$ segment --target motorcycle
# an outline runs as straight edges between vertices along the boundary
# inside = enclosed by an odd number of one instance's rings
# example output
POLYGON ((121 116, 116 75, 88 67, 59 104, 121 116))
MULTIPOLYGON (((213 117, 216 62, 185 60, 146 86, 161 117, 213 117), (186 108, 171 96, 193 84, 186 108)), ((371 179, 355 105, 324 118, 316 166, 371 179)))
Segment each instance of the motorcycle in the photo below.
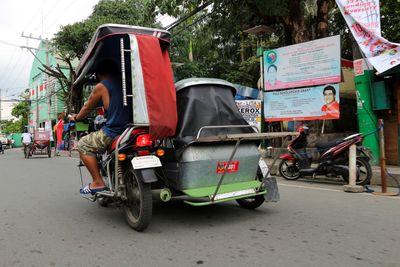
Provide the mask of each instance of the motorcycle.
POLYGON ((316 146, 320 156, 315 167, 311 167, 312 161, 312 156, 306 150, 308 142, 307 138, 308 134, 308 127, 304 126, 299 128, 299 136, 292 141, 288 146, 289 153, 280 156, 281 161, 278 168, 281 176, 288 180, 298 180, 300 177, 322 175, 329 177, 334 177, 341 176, 344 181, 349 182, 349 147, 354 144, 357 146, 356 169, 356 185, 365 185, 369 184, 372 176, 372 170, 369 161, 370 159, 362 145, 364 136, 360 133, 355 134, 325 143, 317 143, 316 146))
MULTIPOLYGON (((81 195, 86 199, 98 202, 102 207, 112 203, 122 208, 128 223, 134 230, 143 231, 149 225, 152 215, 152 191, 159 190, 159 199, 164 202, 177 198, 192 206, 204 206, 234 200, 243 208, 254 209, 266 202, 279 200, 279 192, 275 178, 268 175, 268 167, 260 157, 258 146, 262 139, 286 136, 286 133, 259 133, 243 119, 234 101, 235 88, 233 84, 217 79, 195 78, 183 80, 174 84, 167 50, 170 40, 170 33, 164 30, 124 25, 108 24, 99 27, 81 61, 77 69, 77 79, 73 85, 74 98, 83 102, 84 90, 93 87, 87 85, 94 75, 96 63, 105 58, 111 58, 120 63, 122 92, 121 107, 126 109, 132 119, 132 123, 126 125, 126 129, 121 135, 116 137, 107 151, 103 154, 98 154, 97 159, 107 190, 98 192, 91 196, 81 195)), ((86 184, 83 180, 81 168, 79 168, 82 187, 86 184)), ((79 167, 84 165, 80 162, 79 167)))

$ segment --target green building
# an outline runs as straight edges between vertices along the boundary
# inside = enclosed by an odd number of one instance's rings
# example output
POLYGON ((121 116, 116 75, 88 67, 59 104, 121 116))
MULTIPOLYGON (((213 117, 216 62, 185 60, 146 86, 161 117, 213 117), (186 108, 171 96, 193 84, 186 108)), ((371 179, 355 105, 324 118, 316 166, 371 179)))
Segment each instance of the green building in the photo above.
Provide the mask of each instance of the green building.
POLYGON ((46 42, 42 41, 36 51, 34 61, 33 61, 29 79, 30 97, 31 102, 29 118, 29 125, 32 127, 45 127, 45 121, 52 121, 54 123, 57 119, 57 113, 65 111, 65 106, 61 86, 57 79, 46 74, 40 69, 44 69, 43 64, 47 65, 54 69, 58 64, 63 72, 68 78, 69 74, 69 69, 66 63, 56 58, 56 56, 46 49, 46 42))

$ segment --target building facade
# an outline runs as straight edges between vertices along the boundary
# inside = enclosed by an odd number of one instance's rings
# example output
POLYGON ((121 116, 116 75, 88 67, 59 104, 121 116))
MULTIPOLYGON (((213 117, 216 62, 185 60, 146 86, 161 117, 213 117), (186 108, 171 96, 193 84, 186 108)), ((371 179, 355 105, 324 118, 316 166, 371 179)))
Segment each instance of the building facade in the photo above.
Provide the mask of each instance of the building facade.
POLYGON ((32 66, 29 79, 30 97, 31 102, 29 118, 29 125, 32 127, 44 127, 46 121, 56 121, 58 113, 63 112, 65 109, 64 99, 61 85, 57 79, 46 74, 42 70, 44 65, 50 66, 51 68, 55 68, 58 63, 64 73, 68 78, 69 72, 68 65, 59 60, 49 51, 48 52, 46 44, 43 40, 36 51, 35 57, 32 66))

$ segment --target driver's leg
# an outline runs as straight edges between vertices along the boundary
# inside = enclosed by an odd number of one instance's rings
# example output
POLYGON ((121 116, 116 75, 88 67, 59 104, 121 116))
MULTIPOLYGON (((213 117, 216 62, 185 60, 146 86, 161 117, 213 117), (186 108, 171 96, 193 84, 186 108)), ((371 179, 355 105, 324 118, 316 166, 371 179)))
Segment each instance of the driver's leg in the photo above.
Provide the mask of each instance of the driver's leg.
POLYGON ((92 177, 93 181, 90 185, 90 188, 93 189, 103 187, 105 186, 105 184, 100 173, 99 168, 97 161, 96 154, 99 153, 103 153, 111 143, 112 143, 113 139, 105 135, 101 129, 100 131, 93 132, 81 138, 78 143, 77 147, 80 154, 81 159, 87 168, 92 177))
POLYGON ((97 160, 95 156, 88 155, 81 152, 80 153, 80 157, 83 162, 88 170, 92 177, 93 181, 91 184, 90 188, 94 189, 95 188, 103 187, 106 185, 105 184, 102 178, 98 167, 97 160))

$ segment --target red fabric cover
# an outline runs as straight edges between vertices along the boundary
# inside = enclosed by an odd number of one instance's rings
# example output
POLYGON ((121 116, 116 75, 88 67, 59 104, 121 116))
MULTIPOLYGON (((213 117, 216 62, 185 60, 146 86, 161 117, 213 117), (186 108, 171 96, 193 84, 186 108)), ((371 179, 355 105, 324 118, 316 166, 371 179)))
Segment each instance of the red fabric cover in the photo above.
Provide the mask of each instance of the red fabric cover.
POLYGON ((57 144, 60 148, 61 143, 62 145, 63 139, 64 123, 62 119, 61 119, 56 123, 55 128, 57 144))
POLYGON ((139 47, 139 52, 143 75, 149 119, 150 124, 149 133, 152 140, 160 139, 166 137, 173 136, 175 132, 177 123, 176 92, 174 86, 172 70, 167 50, 162 51, 160 46, 159 39, 153 36, 141 35, 136 35, 139 47))

